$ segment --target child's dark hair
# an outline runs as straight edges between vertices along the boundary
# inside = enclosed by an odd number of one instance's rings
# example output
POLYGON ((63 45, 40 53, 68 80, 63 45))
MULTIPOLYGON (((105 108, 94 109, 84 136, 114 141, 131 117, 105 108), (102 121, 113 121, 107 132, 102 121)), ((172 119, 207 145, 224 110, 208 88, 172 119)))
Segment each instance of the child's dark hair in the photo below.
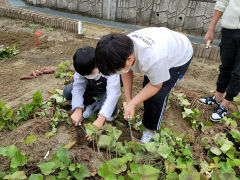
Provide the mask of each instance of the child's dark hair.
POLYGON ((107 75, 113 74, 117 71, 125 67, 127 58, 133 53, 133 43, 131 39, 127 36, 122 34, 108 34, 110 35, 103 36, 99 41, 96 48, 95 55, 96 64, 99 70, 102 74, 107 75))
POLYGON ((73 64, 75 69, 79 74, 83 76, 88 75, 90 75, 95 67, 96 67, 95 62, 95 48, 87 46, 88 47, 85 47, 78 49, 75 53, 73 57, 73 64))

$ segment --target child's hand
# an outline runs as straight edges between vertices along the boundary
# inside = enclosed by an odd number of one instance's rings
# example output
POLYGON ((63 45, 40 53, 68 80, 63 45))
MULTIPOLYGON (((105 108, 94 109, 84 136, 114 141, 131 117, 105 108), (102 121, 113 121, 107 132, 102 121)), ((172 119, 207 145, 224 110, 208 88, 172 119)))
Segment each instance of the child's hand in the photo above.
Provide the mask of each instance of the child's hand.
POLYGON ((136 105, 135 105, 130 102, 130 103, 122 105, 124 106, 124 118, 125 120, 129 120, 133 119, 133 117, 135 113, 136 105))
POLYGON ((81 108, 77 108, 71 116, 72 121, 75 126, 78 126, 79 124, 82 120, 82 109, 81 108))
POLYGON ((97 119, 93 122, 93 126, 94 125, 100 128, 102 127, 106 119, 104 116, 100 115, 99 115, 97 119))

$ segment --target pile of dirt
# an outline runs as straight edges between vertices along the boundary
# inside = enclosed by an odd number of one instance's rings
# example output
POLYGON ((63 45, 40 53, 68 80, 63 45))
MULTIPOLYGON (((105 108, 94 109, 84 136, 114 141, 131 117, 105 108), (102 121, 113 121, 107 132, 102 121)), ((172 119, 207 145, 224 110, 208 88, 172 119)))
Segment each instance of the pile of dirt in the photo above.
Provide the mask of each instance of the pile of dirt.
MULTIPOLYGON (((11 46, 12 46, 15 44, 17 44, 18 48, 20 51, 29 50, 35 47, 36 47, 36 36, 34 33, 34 31, 32 34, 27 32, 22 32, 4 31, 0 31, 0 38, 1 40, 0 45, 11 46)), ((55 42, 54 40, 50 41, 47 40, 45 36, 45 38, 41 38, 40 36, 39 41, 37 48, 38 47, 40 49, 50 48, 49 47, 55 46, 55 42)))

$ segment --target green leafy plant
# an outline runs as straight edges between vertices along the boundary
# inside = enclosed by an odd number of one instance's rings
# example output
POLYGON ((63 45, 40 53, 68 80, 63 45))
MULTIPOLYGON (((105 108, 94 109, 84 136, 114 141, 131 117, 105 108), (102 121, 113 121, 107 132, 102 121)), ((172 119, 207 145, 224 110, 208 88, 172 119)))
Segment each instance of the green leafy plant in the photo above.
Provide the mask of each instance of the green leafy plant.
POLYGON ((30 24, 29 27, 31 29, 35 30, 39 27, 35 24, 30 24))
MULTIPOLYGON (((75 178, 73 179, 81 180, 85 178, 90 176, 88 169, 84 166, 80 164, 76 164, 72 163, 69 157, 69 151, 63 147, 59 147, 56 153, 49 162, 42 163, 38 165, 42 174, 32 174, 29 176, 29 180, 43 180, 44 176, 46 177, 50 177, 60 179, 70 179, 75 178)), ((5 148, 0 148, 0 155, 11 158, 11 163, 10 165, 11 169, 7 172, 1 172, 0 174, 0 178, 7 179, 26 179, 27 177, 24 172, 25 171, 20 171, 19 168, 22 168, 27 163, 27 159, 25 155, 22 153, 18 151, 18 148, 12 145, 13 146, 3 147, 5 148)))
POLYGON ((37 140, 37 137, 33 135, 30 135, 32 136, 28 136, 25 140, 23 139, 19 141, 26 144, 27 144, 31 143, 37 140))
POLYGON ((39 108, 41 106, 42 100, 42 95, 40 91, 39 90, 33 94, 33 98, 32 103, 28 104, 24 104, 20 103, 19 106, 18 115, 25 120, 32 118, 34 114, 39 108))
POLYGON ((42 101, 42 96, 39 90, 33 94, 33 98, 32 103, 28 104, 24 104, 20 103, 17 111, 14 111, 11 107, 7 105, 3 102, 0 102, 0 131, 7 127, 9 130, 13 130, 16 126, 24 120, 26 120, 32 118, 33 118, 34 113, 38 110, 41 105, 42 101))
POLYGON ((64 62, 60 62, 62 63, 58 64, 58 68, 56 73, 55 74, 55 78, 60 78, 69 77, 73 77, 73 72, 69 70, 70 66, 70 61, 66 61, 64 62))
POLYGON ((87 177, 90 177, 88 170, 86 167, 80 164, 71 164, 71 161, 69 157, 68 158, 69 152, 69 151, 62 147, 59 147, 56 154, 55 154, 49 162, 43 163, 38 165, 41 171, 44 175, 57 174, 56 178, 62 179, 60 178, 67 179, 70 177, 73 177, 78 180, 81 180, 87 177))
POLYGON ((16 49, 18 48, 17 44, 13 44, 15 45, 9 46, 11 47, 2 45, 0 47, 0 60, 3 59, 7 58, 11 58, 20 52, 16 49))

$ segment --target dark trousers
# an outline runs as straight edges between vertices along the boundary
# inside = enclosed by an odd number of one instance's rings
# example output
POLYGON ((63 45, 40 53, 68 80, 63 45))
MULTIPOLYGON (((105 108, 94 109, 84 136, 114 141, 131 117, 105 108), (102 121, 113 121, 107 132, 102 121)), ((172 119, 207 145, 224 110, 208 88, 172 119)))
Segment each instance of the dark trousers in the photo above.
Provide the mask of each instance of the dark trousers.
POLYGON ((217 83, 217 91, 221 93, 226 93, 225 99, 229 101, 232 101, 234 97, 236 97, 240 91, 240 29, 236 30, 232 30, 223 28, 222 31, 222 37, 220 45, 220 52, 222 64, 219 66, 220 72, 217 83))
MULTIPOLYGON (((169 70, 170 74, 170 78, 168 81, 164 82, 162 87, 158 93, 144 102, 144 108, 143 125, 147 128, 151 130, 156 130, 160 129, 161 120, 165 110, 167 104, 167 100, 170 92, 177 84, 183 76, 187 70, 191 61, 191 59, 189 62, 179 67, 174 67, 169 70)), ((149 83, 149 79, 145 76, 144 77, 143 87, 144 87, 149 83)))

